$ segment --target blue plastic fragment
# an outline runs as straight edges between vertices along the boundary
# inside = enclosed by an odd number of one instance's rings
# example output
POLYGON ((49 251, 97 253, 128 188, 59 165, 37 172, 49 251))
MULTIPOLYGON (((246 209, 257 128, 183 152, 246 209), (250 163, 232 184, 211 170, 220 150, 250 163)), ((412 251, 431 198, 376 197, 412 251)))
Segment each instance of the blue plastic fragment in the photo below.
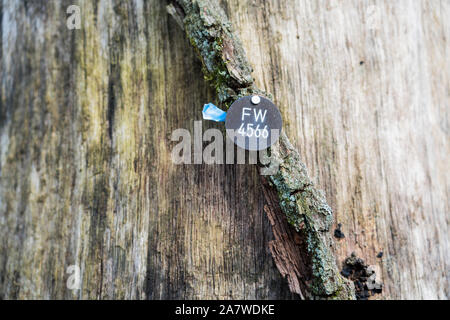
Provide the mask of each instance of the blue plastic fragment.
POLYGON ((220 109, 212 103, 207 103, 209 104, 205 104, 202 112, 204 121, 205 120, 212 120, 218 122, 225 122, 226 116, 226 112, 220 109))

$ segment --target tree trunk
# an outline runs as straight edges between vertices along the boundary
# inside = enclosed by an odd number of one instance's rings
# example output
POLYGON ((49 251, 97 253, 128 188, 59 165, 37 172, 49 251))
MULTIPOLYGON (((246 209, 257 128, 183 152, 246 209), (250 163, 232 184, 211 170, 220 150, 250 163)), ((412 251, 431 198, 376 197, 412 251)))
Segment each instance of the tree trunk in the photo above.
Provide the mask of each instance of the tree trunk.
MULTIPOLYGON (((11 1, 0 0, 0 57, 1 65, 0 120, 0 293, 1 299, 201 299, 297 299, 271 251, 277 238, 269 199, 254 165, 174 165, 171 160, 171 132, 182 127, 194 132, 193 120, 200 120, 203 103, 218 101, 215 93, 203 79, 201 64, 184 31, 166 11, 167 2, 158 0, 11 1), (73 4, 81 6, 81 30, 68 30, 66 9, 73 4), (79 290, 69 286, 70 266, 79 266, 81 279, 79 290)), ((449 278, 448 196, 449 110, 450 70, 448 52, 450 2, 446 1, 347 1, 231 0, 220 2, 243 45, 258 87, 273 94, 273 99, 283 115, 284 130, 305 163, 314 182, 324 193, 346 238, 336 240, 332 250, 339 268, 352 251, 374 267, 384 290, 377 298, 448 298, 449 278)), ((204 129, 224 127, 220 124, 204 122, 204 129)))

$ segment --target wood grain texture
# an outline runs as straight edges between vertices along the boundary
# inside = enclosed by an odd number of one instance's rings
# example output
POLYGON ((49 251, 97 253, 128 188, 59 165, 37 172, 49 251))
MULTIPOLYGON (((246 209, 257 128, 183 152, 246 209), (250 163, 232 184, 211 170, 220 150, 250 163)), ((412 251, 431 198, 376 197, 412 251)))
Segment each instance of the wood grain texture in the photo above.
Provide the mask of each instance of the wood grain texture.
POLYGON ((72 1, 2 1, 2 33, 2 97, 0 208, 0 298, 60 298, 137 299, 293 298, 272 261, 267 244, 273 238, 268 220, 263 213, 263 198, 256 169, 250 166, 173 165, 169 157, 174 144, 170 140, 171 132, 179 127, 193 130, 193 119, 201 119, 202 104, 213 99, 211 90, 200 75, 201 67, 182 31, 166 13, 166 3, 159 1, 80 1, 83 17, 81 31, 71 31, 66 28, 66 9, 72 1), (67 269, 71 265, 81 266, 82 290, 74 291, 66 289, 67 269))
MULTIPOLYGON (((300 234, 304 244, 302 250, 288 250, 297 258, 289 260, 290 267, 286 268, 286 256, 290 253, 271 249, 272 256, 280 272, 285 276, 284 269, 292 270, 287 277, 291 291, 304 297, 318 299, 355 299, 354 285, 340 274, 332 248, 334 244, 330 230, 333 224, 333 215, 322 191, 317 189, 313 184, 297 150, 293 147, 285 133, 282 132, 278 141, 270 147, 270 164, 265 159, 260 162, 262 182, 266 201, 270 207, 268 213, 277 244, 286 240, 282 247, 287 248, 299 248, 294 236, 286 235, 287 228, 283 225, 286 220, 300 234), (308 278, 301 279, 303 272, 299 269, 300 265, 309 267, 308 278), (278 198, 278 204, 273 205, 273 190, 278 198)), ((226 109, 230 102, 244 96, 258 94, 271 98, 270 94, 264 92, 257 88, 249 74, 252 68, 249 64, 239 38, 233 31, 231 25, 217 0, 179 0, 168 5, 168 10, 177 22, 182 20, 186 34, 202 63, 205 77, 216 91, 221 107, 226 109)))
MULTIPOLYGON (((165 1, 153 0, 14 1, 0 0, 0 61, 1 69, 0 118, 0 298, 143 298, 292 298, 286 281, 274 266, 267 244, 274 239, 264 211, 264 199, 255 167, 243 165, 172 165, 170 134, 176 128, 193 129, 192 119, 201 119, 201 105, 214 99, 214 94, 199 75, 202 69, 178 24, 166 14, 165 1), (65 9, 76 2, 82 7, 82 30, 67 30, 65 9), (82 272, 82 287, 78 292, 66 289, 68 265, 80 265, 82 272)), ((384 284, 383 298, 449 298, 449 275, 449 95, 449 1, 321 1, 231 0, 221 1, 246 49, 258 87, 273 93, 275 102, 281 106, 286 129, 318 185, 323 188, 346 237, 337 244, 336 254, 341 261, 353 251, 375 266, 384 284), (379 251, 385 252, 382 259, 375 258, 379 251)))
POLYGON ((450 13, 450 1, 251 1, 230 0, 222 2, 246 49, 258 87, 273 93, 277 105, 281 106, 285 127, 319 186, 324 189, 338 223, 342 223, 346 237, 337 244, 337 255, 341 261, 353 251, 375 267, 384 285, 383 297, 407 299, 435 298, 446 299, 449 295, 450 259, 448 226, 449 222, 449 101, 450 83, 449 46, 450 26, 447 18, 450 13), (382 259, 375 258, 379 250, 384 252, 382 259))

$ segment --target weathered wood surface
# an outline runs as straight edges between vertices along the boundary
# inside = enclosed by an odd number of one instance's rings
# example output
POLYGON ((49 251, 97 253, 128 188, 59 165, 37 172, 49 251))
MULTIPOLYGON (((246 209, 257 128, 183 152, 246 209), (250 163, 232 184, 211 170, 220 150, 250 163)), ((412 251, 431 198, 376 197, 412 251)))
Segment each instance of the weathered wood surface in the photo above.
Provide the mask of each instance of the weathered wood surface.
POLYGON ((450 1, 247 1, 223 1, 230 18, 242 40, 250 61, 255 70, 253 74, 259 87, 273 93, 276 103, 285 108, 282 112, 288 134, 293 139, 311 174, 315 175, 317 184, 323 188, 346 237, 337 244, 337 255, 340 262, 353 251, 377 268, 377 274, 385 285, 383 295, 387 298, 447 298, 449 294, 450 260, 448 223, 449 219, 449 104, 450 76, 449 49, 450 23, 447 18, 450 13, 450 1), (382 259, 375 258, 379 250, 384 252, 382 259))
MULTIPOLYGON (((269 207, 267 211, 275 238, 269 245, 274 260, 283 277, 286 277, 291 291, 299 295, 303 299, 355 299, 354 284, 340 274, 333 251, 334 243, 331 234, 333 219, 332 211, 322 191, 313 184, 297 150, 293 147, 285 133, 282 132, 278 141, 269 148, 270 159, 262 159, 259 164, 261 168, 261 177, 264 188, 265 199, 269 207), (290 228, 283 227, 285 221, 289 223, 290 228), (278 200, 274 204, 272 193, 278 200), (286 275, 284 270, 291 270, 286 275)), ((233 31, 230 23, 218 1, 214 0, 176 0, 169 5, 168 9, 177 21, 182 21, 186 34, 202 62, 205 77, 216 91, 221 106, 227 109, 232 102, 244 96, 259 94, 271 98, 271 95, 257 88, 251 76, 251 68, 239 38, 233 31)))
MULTIPOLYGON (((263 209, 264 200, 256 169, 251 166, 172 165, 170 134, 176 128, 193 129, 192 119, 200 119, 202 104, 214 100, 214 93, 200 76, 202 68, 178 24, 166 14, 165 1, 1 1, 0 195, 0 298, 291 298, 287 284, 274 265, 267 244, 274 237, 263 209), (82 8, 82 30, 72 32, 66 28, 66 7, 79 3, 82 8), (79 265, 82 270, 82 289, 74 292, 66 288, 68 265, 79 265)), ((353 251, 377 268, 384 284, 383 298, 447 298, 449 294, 448 179, 449 129, 449 23, 450 5, 448 1, 254 1, 221 1, 246 49, 258 87, 271 92, 282 111, 285 127, 319 186, 323 188, 346 237, 338 243, 336 253, 340 262, 353 251), (382 259, 375 258, 379 250, 384 252, 382 259)))

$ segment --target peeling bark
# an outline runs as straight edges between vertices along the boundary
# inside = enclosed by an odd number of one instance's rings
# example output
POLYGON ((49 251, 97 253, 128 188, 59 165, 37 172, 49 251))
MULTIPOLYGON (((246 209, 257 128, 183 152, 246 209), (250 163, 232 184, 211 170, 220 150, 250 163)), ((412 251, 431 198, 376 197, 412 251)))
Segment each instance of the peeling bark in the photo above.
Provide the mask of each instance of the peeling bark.
MULTIPOLYGON (((289 222, 301 235, 305 242, 304 251, 296 258, 308 261, 307 265, 311 268, 311 281, 303 288, 308 298, 355 299, 354 286, 340 275, 335 258, 332 252, 333 241, 330 234, 330 229, 333 223, 332 211, 328 204, 322 192, 314 187, 298 152, 293 148, 286 135, 282 133, 279 142, 271 147, 272 160, 280 165, 277 173, 269 176, 269 183, 263 185, 269 188, 274 188, 278 194, 279 206, 289 222)), ((216 90, 220 102, 227 107, 239 97, 254 94, 261 94, 270 98, 269 94, 263 92, 256 87, 250 73, 252 69, 249 64, 239 39, 233 32, 229 22, 217 1, 209 0, 180 0, 176 2, 181 8, 186 33, 203 64, 204 68, 205 79, 210 81, 216 90)), ((292 291, 302 295, 299 283, 307 283, 300 280, 302 274, 296 265, 296 261, 287 261, 279 256, 287 253, 275 249, 271 246, 275 261, 280 271, 284 275, 289 274, 288 280, 292 291), (286 272, 286 265, 291 272, 286 272)), ((281 214, 277 207, 268 209, 270 214, 281 214)), ((176 15, 179 11, 168 10, 176 15)), ((289 237, 286 241, 292 241, 289 237)))

